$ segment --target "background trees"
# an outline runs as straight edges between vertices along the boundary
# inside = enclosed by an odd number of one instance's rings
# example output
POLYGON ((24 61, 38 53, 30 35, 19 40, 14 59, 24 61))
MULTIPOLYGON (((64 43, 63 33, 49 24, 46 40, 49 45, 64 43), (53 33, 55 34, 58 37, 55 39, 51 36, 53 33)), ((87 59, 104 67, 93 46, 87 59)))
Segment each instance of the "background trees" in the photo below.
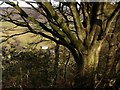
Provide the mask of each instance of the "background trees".
MULTIPOLYGON (((76 2, 60 2, 59 6, 57 8, 53 6, 50 2, 35 2, 38 6, 39 7, 35 7, 29 2, 25 2, 30 5, 37 14, 42 16, 42 18, 38 19, 33 16, 28 14, 24 9, 24 8, 19 7, 19 4, 16 4, 12 2, 5 2, 5 3, 10 5, 16 10, 14 11, 8 12, 4 13, 4 11, 1 15, 1 18, 5 20, 13 23, 19 26, 20 26, 28 28, 27 31, 28 31, 35 34, 40 35, 49 39, 57 43, 58 44, 65 46, 72 54, 76 63, 76 74, 74 87, 82 87, 80 88, 90 87, 97 88, 96 85, 98 86, 99 82, 101 82, 101 79, 98 79, 97 73, 96 73, 99 61, 99 53, 105 40, 108 36, 110 32, 112 22, 114 21, 119 13, 120 9, 120 4, 119 2, 113 5, 109 3, 105 2, 101 3, 101 2, 92 3, 94 2, 88 3, 90 2, 81 2, 80 4, 76 2), (18 20, 12 17, 14 15, 19 15, 20 19, 21 20, 18 20), (96 84, 95 80, 96 81, 98 82, 96 84), (92 83, 87 83, 90 82, 92 83)), ((112 61, 108 59, 107 58, 108 63, 112 61)), ((109 53, 109 55, 114 55, 110 53, 109 53)), ((110 71, 107 68, 108 72, 105 73, 107 73, 110 71)), ((111 78, 110 80, 107 82, 110 82, 111 78)))

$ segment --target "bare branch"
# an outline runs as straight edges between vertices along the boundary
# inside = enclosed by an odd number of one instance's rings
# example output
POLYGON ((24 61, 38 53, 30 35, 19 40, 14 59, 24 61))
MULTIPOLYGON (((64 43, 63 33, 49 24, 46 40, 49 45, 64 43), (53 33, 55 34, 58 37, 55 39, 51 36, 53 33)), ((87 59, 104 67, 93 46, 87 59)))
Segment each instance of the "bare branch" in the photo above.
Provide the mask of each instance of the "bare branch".
POLYGON ((27 31, 22 33, 16 34, 14 34, 10 36, 1 36, 6 38, 4 41, 3 39, 1 43, 0 41, 0 44, 4 42, 13 37, 25 34, 29 32, 30 31, 27 31))
POLYGON ((70 7, 72 14, 73 14, 74 24, 76 28, 76 32, 80 40, 83 42, 86 36, 85 34, 86 34, 85 30, 80 20, 80 16, 79 15, 76 7, 76 3, 75 2, 71 2, 70 7))
POLYGON ((109 30, 110 30, 110 26, 116 16, 119 14, 120 10, 120 1, 117 6, 113 12, 110 16, 108 20, 107 19, 107 23, 105 28, 104 37, 103 35, 104 39, 105 39, 108 34, 109 30))
POLYGON ((48 12, 58 24, 59 27, 60 25, 60 29, 61 27, 63 31, 71 41, 71 42, 74 46, 81 51, 84 51, 85 49, 85 48, 82 43, 82 41, 77 39, 76 35, 72 34, 70 30, 70 29, 64 21, 63 23, 63 19, 60 17, 58 15, 53 8, 50 3, 46 2, 42 2, 39 4, 42 4, 43 8, 47 14, 48 12), (79 43, 80 44, 79 49, 78 47, 76 43, 79 43))

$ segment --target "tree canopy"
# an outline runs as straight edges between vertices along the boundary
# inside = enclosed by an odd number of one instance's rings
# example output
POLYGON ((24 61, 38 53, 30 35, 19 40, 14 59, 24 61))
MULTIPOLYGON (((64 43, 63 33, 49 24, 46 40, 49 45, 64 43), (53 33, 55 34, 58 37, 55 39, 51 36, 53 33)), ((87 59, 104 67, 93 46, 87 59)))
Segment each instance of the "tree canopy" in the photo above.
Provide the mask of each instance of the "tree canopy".
MULTIPOLYGON (((59 2, 59 5, 54 7, 54 5, 50 2, 30 2, 24 1, 31 6, 32 10, 34 10, 41 17, 37 18, 27 13, 23 8, 19 6, 19 3, 15 4, 14 2, 3 2, 13 7, 16 10, 6 11, 5 11, 0 14, 1 16, 0 18, 4 20, 15 24, 15 25, 24 27, 28 28, 28 31, 32 33, 40 35, 68 48, 72 54, 76 63, 78 76, 77 77, 83 77, 91 73, 91 72, 95 72, 98 65, 99 59, 99 53, 103 44, 104 41, 109 34, 110 29, 111 31, 111 26, 113 22, 120 13, 120 2, 118 2, 114 4, 110 4, 110 2, 79 2, 81 3, 75 2, 59 2), (18 15, 20 19, 15 19, 13 16, 18 15), (38 7, 34 7, 33 3, 36 3, 38 7)), ((82 80, 79 82, 80 79, 76 78, 76 83, 81 83, 81 87, 83 85, 82 80)))

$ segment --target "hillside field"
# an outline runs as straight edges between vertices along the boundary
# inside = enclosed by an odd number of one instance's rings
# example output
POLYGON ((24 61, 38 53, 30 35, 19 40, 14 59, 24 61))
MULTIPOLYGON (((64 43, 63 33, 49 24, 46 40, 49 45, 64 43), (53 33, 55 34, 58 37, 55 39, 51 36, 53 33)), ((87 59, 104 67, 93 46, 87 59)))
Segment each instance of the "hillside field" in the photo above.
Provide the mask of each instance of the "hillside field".
MULTIPOLYGON (((42 46, 48 46, 50 48, 55 44, 51 41, 39 35, 36 35, 32 33, 25 33, 27 34, 16 36, 15 36, 7 40, 7 41, 1 44, 6 45, 7 43, 11 43, 16 44, 17 43, 21 46, 25 46, 31 43, 36 43, 42 40, 48 40, 46 41, 40 42, 37 46, 37 48, 40 48, 42 46)), ((2 39, 3 41, 4 39, 4 37, 2 36, 7 36, 5 35, 10 36, 16 34, 18 34, 24 32, 28 30, 29 29, 18 26, 16 27, 17 26, 13 24, 8 22, 0 22, 0 30, 3 32, 0 32, 0 36, 2 39)))

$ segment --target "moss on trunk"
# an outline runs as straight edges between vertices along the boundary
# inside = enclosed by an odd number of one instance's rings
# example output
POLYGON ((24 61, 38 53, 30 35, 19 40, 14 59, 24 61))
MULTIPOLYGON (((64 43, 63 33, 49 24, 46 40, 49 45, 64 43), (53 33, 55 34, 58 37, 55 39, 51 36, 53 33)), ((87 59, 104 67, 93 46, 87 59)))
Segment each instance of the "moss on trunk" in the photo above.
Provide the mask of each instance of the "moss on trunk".
POLYGON ((82 89, 90 87, 88 88, 94 88, 95 84, 95 81, 96 69, 98 65, 99 57, 99 53, 102 46, 101 44, 97 44, 93 45, 89 50, 88 48, 87 54, 81 56, 83 57, 80 59, 84 59, 80 61, 84 61, 79 65, 77 64, 75 79, 75 85, 73 85, 77 88, 84 88, 82 89))

